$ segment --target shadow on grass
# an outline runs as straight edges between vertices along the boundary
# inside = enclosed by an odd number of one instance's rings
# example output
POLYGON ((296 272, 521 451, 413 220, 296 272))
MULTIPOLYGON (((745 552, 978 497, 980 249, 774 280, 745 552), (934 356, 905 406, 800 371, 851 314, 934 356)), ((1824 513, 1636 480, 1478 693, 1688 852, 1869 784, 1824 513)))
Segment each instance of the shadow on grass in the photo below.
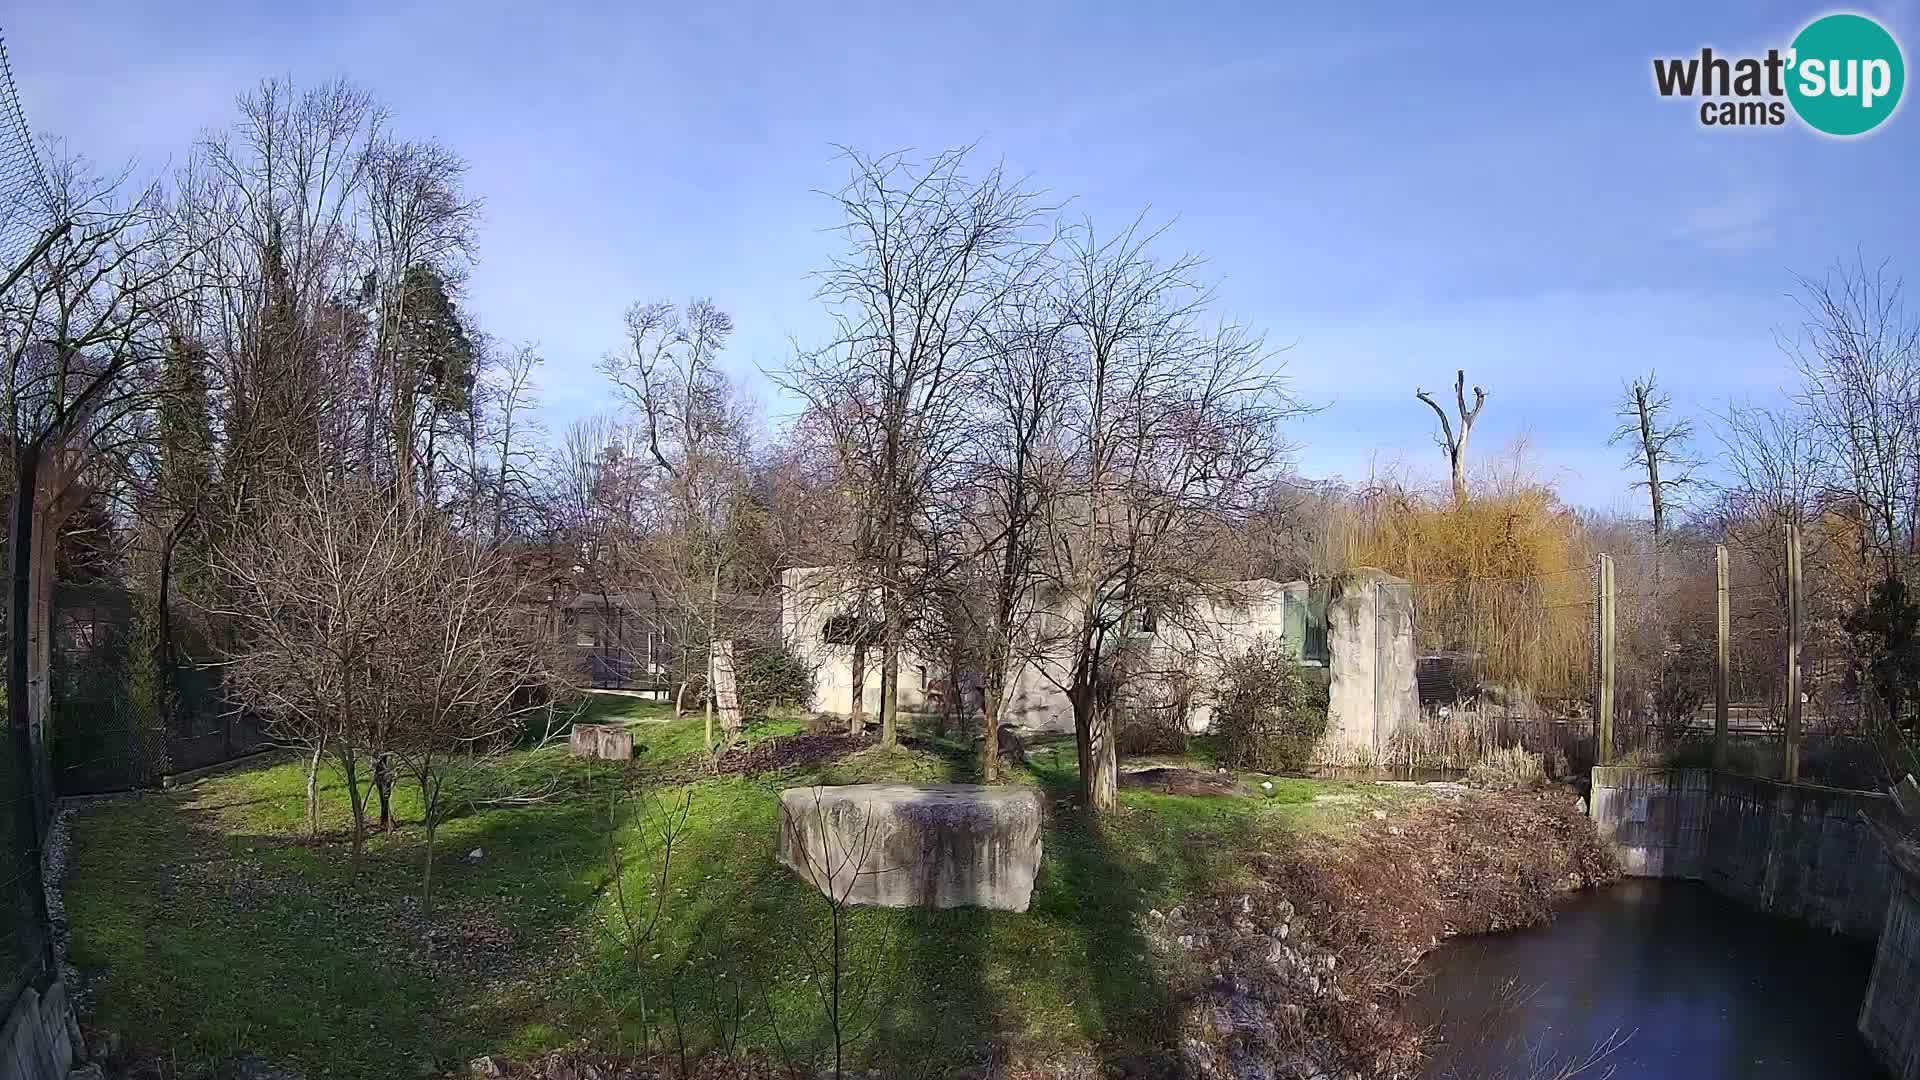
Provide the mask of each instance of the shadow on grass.
POLYGON ((1054 810, 1046 841, 1052 846, 1028 914, 1048 919, 1073 932, 1091 994, 1081 1005, 1081 1031, 1094 1043, 1104 1072, 1121 1075, 1169 1076, 1167 1051, 1175 1036, 1175 1011, 1142 927, 1149 911, 1149 895, 1164 876, 1156 867, 1142 862, 1122 837, 1127 810, 1103 820, 1080 807, 1077 767, 1056 744, 1028 757, 1027 773, 1046 791, 1054 810))

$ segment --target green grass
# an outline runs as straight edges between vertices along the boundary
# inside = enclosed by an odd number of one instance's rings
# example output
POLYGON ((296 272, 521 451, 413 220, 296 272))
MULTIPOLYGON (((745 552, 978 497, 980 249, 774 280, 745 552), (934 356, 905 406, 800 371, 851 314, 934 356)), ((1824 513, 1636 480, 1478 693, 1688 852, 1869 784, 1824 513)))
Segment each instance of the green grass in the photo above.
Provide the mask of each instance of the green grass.
MULTIPOLYGON (((773 1052, 816 1047, 824 1034, 807 953, 832 935, 827 904, 774 860, 779 789, 801 783, 974 780, 964 744, 929 739, 779 776, 700 778, 701 722, 634 699, 600 697, 583 714, 598 722, 633 721, 639 750, 631 770, 569 759, 563 745, 521 750, 459 779, 459 812, 440 829, 432 914, 418 906, 424 842, 415 795, 398 792, 399 830, 372 838, 358 882, 349 882, 347 793, 336 775, 323 787, 322 844, 304 842, 304 766, 296 760, 207 778, 183 790, 99 805, 78 816, 66 890, 74 961, 94 978, 98 1018, 142 1051, 194 1062, 246 1052, 337 1076, 387 1076, 431 1062, 448 1069, 482 1052, 529 1055, 572 1040, 627 1049, 666 1002, 677 1002, 688 1043, 773 1052), (641 923, 662 911, 656 935, 636 955, 621 945, 620 895, 641 923), (662 823, 681 821, 659 905, 662 823), (616 888, 608 836, 624 860, 616 888)), ((855 910, 850 917, 854 987, 872 987, 872 1002, 856 1016, 864 1043, 899 1061, 963 1063, 989 1039, 1043 1052, 1125 1049, 1163 1037, 1166 974, 1143 936, 1144 916, 1245 871, 1237 854, 1275 832, 1327 827, 1387 796, 1368 786, 1275 778, 1271 797, 1212 799, 1123 792, 1123 811, 1095 828, 1065 801, 1077 781, 1071 741, 1038 744, 1012 779, 1042 787, 1052 805, 1040 875, 1029 912, 855 910)), ((798 719, 780 719, 747 732, 750 741, 799 729, 798 719)))

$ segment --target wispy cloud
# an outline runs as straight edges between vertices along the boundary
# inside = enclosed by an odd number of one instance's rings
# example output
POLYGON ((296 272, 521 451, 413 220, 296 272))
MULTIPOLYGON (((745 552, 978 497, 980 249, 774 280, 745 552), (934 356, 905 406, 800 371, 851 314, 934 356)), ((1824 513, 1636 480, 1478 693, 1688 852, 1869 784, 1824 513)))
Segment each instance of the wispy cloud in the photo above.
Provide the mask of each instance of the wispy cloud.
POLYGON ((1777 188, 1747 188, 1729 192, 1714 202, 1688 210, 1671 231, 1676 238, 1692 241, 1712 251, 1754 251, 1774 244, 1776 222, 1784 205, 1784 198, 1777 188))

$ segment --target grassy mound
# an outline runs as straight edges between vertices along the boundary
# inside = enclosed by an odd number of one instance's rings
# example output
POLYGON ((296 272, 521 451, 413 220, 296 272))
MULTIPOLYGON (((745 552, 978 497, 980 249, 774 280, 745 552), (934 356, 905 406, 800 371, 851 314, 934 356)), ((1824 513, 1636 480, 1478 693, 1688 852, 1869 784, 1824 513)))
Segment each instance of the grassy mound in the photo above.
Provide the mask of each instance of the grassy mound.
MULTIPOLYGON (((320 842, 305 837, 303 766, 293 761, 206 778, 182 790, 98 804, 78 813, 65 889, 73 958, 87 981, 90 1025, 120 1034, 128 1060, 169 1060, 182 1074, 243 1055, 339 1077, 442 1074, 486 1053, 527 1060, 567 1044, 627 1055, 649 1046, 690 1060, 713 1053, 823 1062, 832 1037, 820 981, 834 922, 823 900, 774 861, 779 789, 801 783, 971 781, 973 764, 963 745, 925 737, 895 749, 796 741, 798 721, 762 724, 717 776, 701 764, 701 725, 628 698, 596 699, 593 719, 631 721, 641 749, 630 769, 568 758, 562 746, 513 753, 463 779, 462 812, 442 827, 432 911, 418 897, 424 841, 412 792, 397 792, 398 829, 373 837, 359 880, 349 880, 347 795, 333 776, 325 785, 320 842), (655 926, 638 950, 623 908, 655 926), (659 838, 675 825, 670 860, 659 838)), ((855 910, 845 925, 843 1038, 851 1060, 936 1073, 970 1071, 1004 1059, 1112 1062, 1164 1045, 1176 1032, 1175 970, 1150 944, 1151 915, 1259 876, 1245 853, 1343 831, 1419 800, 1398 788, 1241 775, 1248 798, 1124 792, 1122 812, 1094 828, 1070 803, 1076 770, 1071 742, 1036 744, 1014 778, 1050 794, 1044 860, 1029 912, 855 910)))

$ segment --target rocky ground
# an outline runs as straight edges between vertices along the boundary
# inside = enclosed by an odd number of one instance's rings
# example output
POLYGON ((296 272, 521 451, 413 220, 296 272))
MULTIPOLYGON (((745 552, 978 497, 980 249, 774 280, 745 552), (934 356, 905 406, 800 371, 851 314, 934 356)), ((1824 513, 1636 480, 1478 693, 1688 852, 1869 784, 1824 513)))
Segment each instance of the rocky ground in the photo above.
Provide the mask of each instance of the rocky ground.
POLYGON ((1344 1076, 1411 1077, 1419 1066, 1421 1032, 1402 1017, 1401 1006, 1416 983, 1419 959, 1450 936, 1512 929, 1549 921, 1558 896, 1616 880, 1620 871, 1565 790, 1495 794, 1456 788, 1400 814, 1365 822, 1346 837, 1318 837, 1252 854, 1259 886, 1185 905, 1156 920, 1162 946, 1196 961, 1199 969, 1185 994, 1180 1061, 1191 1077, 1258 1080, 1344 1076))

